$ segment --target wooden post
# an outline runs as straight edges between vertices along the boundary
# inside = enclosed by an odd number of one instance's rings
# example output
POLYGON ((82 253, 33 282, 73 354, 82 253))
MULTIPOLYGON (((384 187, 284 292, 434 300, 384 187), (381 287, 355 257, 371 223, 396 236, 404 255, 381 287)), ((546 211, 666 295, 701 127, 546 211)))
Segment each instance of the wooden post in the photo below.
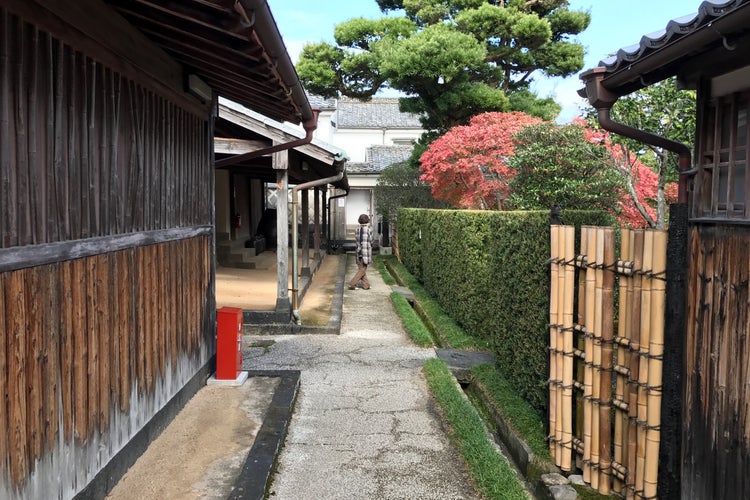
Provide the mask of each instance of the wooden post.
POLYGON ((277 286, 276 317, 277 321, 286 322, 291 316, 291 306, 289 298, 289 242, 288 233, 289 229, 288 186, 288 177, 289 151, 284 150, 273 154, 273 167, 276 171, 277 205, 277 219, 276 223, 277 231, 277 286))
POLYGON ((301 192, 301 236, 301 245, 302 243, 301 254, 300 273, 304 276, 311 276, 309 250, 309 190, 304 188, 301 192))
POLYGON ((321 223, 320 218, 321 214, 320 209, 320 187, 315 186, 313 194, 314 198, 314 235, 313 239, 314 247, 313 258, 318 262, 321 258, 321 223))

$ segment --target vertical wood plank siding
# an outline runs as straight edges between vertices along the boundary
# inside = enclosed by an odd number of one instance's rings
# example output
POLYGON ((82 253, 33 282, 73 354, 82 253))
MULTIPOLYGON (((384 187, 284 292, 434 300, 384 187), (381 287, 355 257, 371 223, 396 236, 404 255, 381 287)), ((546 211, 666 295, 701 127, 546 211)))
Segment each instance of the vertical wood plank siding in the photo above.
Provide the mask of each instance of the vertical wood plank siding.
POLYGON ((4 299, 0 303, 0 328, 8 334, 0 336, 0 386, 7 397, 0 400, 0 471, 19 485, 31 471, 34 462, 58 443, 61 431, 66 442, 74 438, 83 443, 107 429, 113 411, 129 413, 131 393, 136 389, 142 394, 152 394, 156 381, 177 368, 177 358, 198 355, 204 340, 201 336, 209 320, 206 298, 210 284, 210 236, 187 239, 0 274, 4 299), (132 319, 141 311, 153 309, 158 303, 159 311, 142 316, 140 324, 133 325, 132 319), (146 367, 130 362, 145 358, 146 367), (116 268, 117 280, 109 279, 116 268), (165 281, 172 281, 173 287, 163 286, 165 281), (136 297, 130 292, 137 289, 141 291, 136 297), (165 321, 167 317, 181 319, 177 321, 165 321))
POLYGON ((204 183, 210 133, 207 121, 193 115, 78 52, 0 9, 0 188, 0 248, 37 244, 176 227, 210 224, 210 196, 204 183))
POLYGON ((107 248, 106 237, 211 225, 213 209, 212 132, 208 116, 199 116, 174 104, 168 99, 118 73, 12 15, 0 5, 0 255, 28 251, 31 258, 50 244, 104 237, 99 255, 62 257, 0 271, 0 498, 69 498, 85 486, 106 463, 209 359, 213 345, 212 236, 208 233, 129 248, 107 248))
POLYGON ((750 494, 750 478, 747 473, 747 465, 750 461, 750 345, 750 330, 748 281, 750 277, 750 230, 743 226, 706 226, 695 226, 691 231, 690 268, 688 282, 688 323, 685 364, 687 368, 683 414, 686 419, 683 436, 683 455, 682 498, 748 498, 750 494))

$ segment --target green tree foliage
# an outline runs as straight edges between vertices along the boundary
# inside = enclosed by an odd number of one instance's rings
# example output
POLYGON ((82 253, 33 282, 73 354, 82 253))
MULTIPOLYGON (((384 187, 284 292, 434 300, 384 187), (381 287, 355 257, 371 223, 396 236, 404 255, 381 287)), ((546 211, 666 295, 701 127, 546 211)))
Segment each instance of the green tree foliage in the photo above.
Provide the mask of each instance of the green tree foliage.
POLYGON ((419 179, 421 175, 416 164, 410 161, 405 161, 392 164, 384 169, 378 179, 375 189, 376 210, 385 220, 395 221, 399 208, 445 208, 447 204, 436 199, 432 196, 430 187, 419 179))
POLYGON ((546 119, 553 118, 561 109, 551 99, 539 99, 528 90, 534 74, 541 73, 551 76, 567 76, 581 69, 583 64, 583 47, 572 39, 589 25, 589 13, 568 10, 568 0, 510 0, 503 2, 492 0, 376 0, 383 13, 395 11, 403 15, 373 20, 356 18, 337 25, 334 31, 335 46, 324 42, 304 46, 297 68, 298 74, 308 91, 328 97, 344 95, 365 100, 387 86, 409 95, 401 100, 401 111, 421 114, 425 129, 444 131, 452 126, 466 123, 471 116, 488 111, 524 111, 546 119))
POLYGON ((515 174, 510 183, 510 205, 518 209, 548 209, 556 205, 569 209, 592 210, 596 209, 608 211, 620 201, 624 184, 622 179, 610 165, 611 157, 607 149, 586 139, 583 128, 578 125, 560 126, 550 123, 527 126, 514 136, 515 154, 507 160, 515 174))
MULTIPOLYGON (((616 102, 611 111, 611 118, 615 121, 671 139, 692 146, 695 140, 696 112, 696 91, 678 90, 675 78, 670 78, 623 97, 616 102)), ((633 158, 653 168, 658 176, 658 182, 656 198, 656 214, 649 222, 652 227, 664 228, 666 221, 668 194, 668 183, 676 181, 678 177, 677 168, 678 158, 676 154, 658 147, 638 142, 628 138, 614 134, 608 135, 614 147, 620 150, 615 156, 625 161, 633 158)), ((595 110, 591 109, 587 115, 587 122, 594 127, 598 127, 595 110)), ((619 165, 621 173, 633 170, 628 164, 619 165)))

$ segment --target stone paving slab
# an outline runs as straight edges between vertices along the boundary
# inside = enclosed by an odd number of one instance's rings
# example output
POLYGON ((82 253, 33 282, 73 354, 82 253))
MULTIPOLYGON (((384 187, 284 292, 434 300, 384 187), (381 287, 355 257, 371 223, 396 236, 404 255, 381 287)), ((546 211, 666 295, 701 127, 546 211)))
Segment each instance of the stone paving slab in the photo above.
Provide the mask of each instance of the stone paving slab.
MULTIPOLYGON (((450 442, 421 370, 423 363, 436 355, 434 349, 415 347, 407 337, 389 299, 390 290, 374 269, 369 274, 371 290, 345 290, 340 335, 299 335, 253 336, 243 343, 269 338, 275 342, 271 346, 246 348, 243 354, 243 369, 262 370, 300 370, 300 385, 295 407, 270 489, 271 498, 278 500, 306 498, 344 499, 369 499, 373 498, 468 499, 478 498, 468 479, 463 462, 450 442)), ((353 275, 357 267, 350 258, 346 275, 353 275)))

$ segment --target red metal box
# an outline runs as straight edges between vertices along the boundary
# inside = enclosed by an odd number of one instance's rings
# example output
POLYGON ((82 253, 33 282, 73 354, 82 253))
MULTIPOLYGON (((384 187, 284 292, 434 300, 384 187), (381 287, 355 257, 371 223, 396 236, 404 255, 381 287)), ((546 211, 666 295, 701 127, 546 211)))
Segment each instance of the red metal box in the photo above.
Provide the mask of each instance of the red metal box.
POLYGON ((240 374, 242 365, 242 350, 241 346, 242 336, 243 312, 241 308, 223 307, 217 311, 217 330, 216 379, 221 380, 234 380, 238 378, 240 374))

